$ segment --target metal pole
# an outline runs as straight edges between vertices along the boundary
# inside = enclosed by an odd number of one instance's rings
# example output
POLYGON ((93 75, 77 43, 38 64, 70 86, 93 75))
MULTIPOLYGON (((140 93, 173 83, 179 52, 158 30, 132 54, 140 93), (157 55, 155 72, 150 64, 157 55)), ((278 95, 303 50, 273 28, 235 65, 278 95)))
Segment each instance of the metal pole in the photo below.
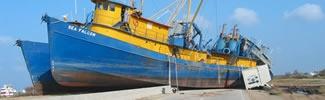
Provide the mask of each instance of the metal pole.
POLYGON ((170 87, 172 86, 171 83, 171 67, 170 60, 170 56, 168 56, 168 69, 169 67, 168 76, 168 83, 170 87))
POLYGON ((85 22, 87 21, 86 18, 87 20, 86 16, 87 18, 86 13, 86 8, 84 8, 83 11, 84 15, 83 13, 83 18, 85 22))
MULTIPOLYGON (((193 17, 189 23, 190 26, 189 27, 187 31, 186 38, 187 36, 187 42, 190 42, 191 41, 190 36, 191 36, 192 26, 198 14, 203 3, 203 0, 200 0, 200 2, 195 12, 193 17)), ((191 4, 191 0, 189 0, 190 3, 188 4, 191 4)), ((189 10, 191 9, 189 8, 188 8, 189 10)), ((190 5, 189 6, 190 8, 190 5)))
POLYGON ((176 83, 177 91, 179 89, 178 84, 178 73, 177 64, 177 60, 178 59, 174 58, 175 64, 175 72, 176 76, 175 74, 176 78, 176 83))
POLYGON ((132 8, 133 7, 134 9, 135 5, 134 0, 130 0, 130 4, 132 8))
POLYGON ((141 0, 140 11, 143 12, 144 0, 141 0))
POLYGON ((75 0, 75 15, 77 15, 77 0, 75 0))
POLYGON ((190 15, 191 17, 190 13, 191 15, 191 10, 192 0, 188 0, 188 9, 186 10, 188 10, 187 14, 187 18, 186 21, 190 21, 190 15))
POLYGON ((226 24, 223 24, 222 29, 220 36, 222 36, 225 32, 226 24))
POLYGON ((194 22, 200 10, 203 3, 203 0, 200 0, 199 6, 198 6, 194 15, 191 21, 191 24, 194 22))
POLYGON ((221 83, 221 79, 220 74, 221 76, 220 71, 220 66, 217 65, 218 69, 217 68, 218 78, 218 83, 219 87, 221 83))

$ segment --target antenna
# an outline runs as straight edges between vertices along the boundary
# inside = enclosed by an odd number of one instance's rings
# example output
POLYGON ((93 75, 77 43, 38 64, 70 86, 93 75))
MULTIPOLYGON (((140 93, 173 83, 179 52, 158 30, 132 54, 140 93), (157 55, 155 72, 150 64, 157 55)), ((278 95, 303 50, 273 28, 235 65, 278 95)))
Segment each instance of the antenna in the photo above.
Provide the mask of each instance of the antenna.
MULTIPOLYGON (((78 16, 77 15, 78 11, 77 10, 77 0, 74 0, 74 8, 75 6, 74 10, 75 9, 74 13, 74 17, 78 16)), ((78 18, 74 18, 76 19, 78 18)))
POLYGON ((86 18, 87 20, 86 15, 86 8, 84 8, 83 11, 84 14, 83 15, 85 23, 87 21, 86 18))
POLYGON ((221 34, 220 32, 220 37, 222 37, 225 32, 226 24, 223 24, 221 34))
POLYGON ((130 0, 130 3, 131 7, 135 8, 133 7, 135 7, 135 3, 134 0, 130 0))
POLYGON ((233 28, 232 38, 234 39, 236 37, 237 31, 237 24, 235 24, 233 28))
POLYGON ((144 0, 141 0, 140 9, 141 12, 143 12, 144 0))
MULTIPOLYGON (((216 9, 215 16, 216 16, 215 19, 216 17, 215 21, 216 27, 218 27, 218 0, 216 3, 215 9, 216 7, 215 11, 216 9)), ((222 29, 222 34, 221 32, 220 36, 223 35, 224 35, 226 26, 226 24, 223 24, 222 29)), ((215 28, 217 29, 219 28, 215 28)))

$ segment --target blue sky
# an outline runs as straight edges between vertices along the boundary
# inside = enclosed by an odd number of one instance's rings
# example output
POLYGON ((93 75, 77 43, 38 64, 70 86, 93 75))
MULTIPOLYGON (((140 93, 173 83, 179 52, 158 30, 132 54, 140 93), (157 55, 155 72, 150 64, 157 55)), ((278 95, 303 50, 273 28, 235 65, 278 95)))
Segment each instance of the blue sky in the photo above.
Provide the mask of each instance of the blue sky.
MULTIPOLYGON (((228 31, 233 24, 239 24, 241 34, 252 38, 270 47, 271 51, 270 55, 273 62, 273 71, 277 74, 282 74, 296 69, 304 72, 308 72, 325 68, 325 45, 323 39, 325 36, 325 0, 205 0, 201 11, 197 21, 205 35, 205 39, 216 38, 221 25, 225 23, 228 24, 228 31)), ((0 21, 0 85, 9 83, 20 89, 31 85, 30 79, 23 57, 19 48, 14 45, 14 40, 19 39, 30 40, 42 42, 47 42, 47 36, 46 25, 41 23, 41 16, 46 13, 57 18, 62 18, 62 15, 66 15, 70 18, 74 17, 74 19, 83 20, 84 10, 87 12, 91 11, 94 6, 89 0, 78 0, 78 14, 74 16, 74 0, 6 0, 0 4, 0 13, 1 11, 0 21)), ((144 17, 149 17, 159 10, 174 0, 145 0, 144 13, 144 17)), ((117 1, 125 2, 129 0, 119 0, 117 1)), ((196 4, 197 0, 193 3, 196 4)))

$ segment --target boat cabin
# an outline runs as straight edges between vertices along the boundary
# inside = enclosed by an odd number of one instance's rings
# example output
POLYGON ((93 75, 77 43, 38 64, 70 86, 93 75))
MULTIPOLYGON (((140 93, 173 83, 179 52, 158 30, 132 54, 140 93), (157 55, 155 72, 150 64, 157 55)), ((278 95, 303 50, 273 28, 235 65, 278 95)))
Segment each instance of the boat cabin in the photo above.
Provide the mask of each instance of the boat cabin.
MULTIPOLYGON (((96 30, 96 27, 112 27, 127 31, 132 34, 142 37, 160 42, 167 43, 168 38, 169 26, 150 20, 142 17, 140 12, 135 8, 116 2, 108 0, 92 0, 92 2, 96 4, 95 12, 94 13, 92 30, 96 30)), ((100 33, 103 34, 109 34, 107 33, 100 33)))

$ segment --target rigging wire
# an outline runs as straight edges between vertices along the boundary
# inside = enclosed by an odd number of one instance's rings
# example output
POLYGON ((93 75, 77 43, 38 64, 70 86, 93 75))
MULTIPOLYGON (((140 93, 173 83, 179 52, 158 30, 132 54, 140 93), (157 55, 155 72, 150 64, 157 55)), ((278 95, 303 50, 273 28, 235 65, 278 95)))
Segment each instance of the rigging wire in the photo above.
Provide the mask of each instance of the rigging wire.
POLYGON ((178 0, 176 0, 170 4, 156 13, 152 16, 148 18, 151 19, 155 19, 160 16, 165 12, 168 10, 174 5, 178 2, 180 1, 178 0))
POLYGON ((172 25, 173 24, 173 20, 174 22, 181 8, 182 9, 183 8, 185 4, 185 0, 182 0, 180 4, 178 5, 177 6, 176 10, 174 12, 170 17, 168 21, 168 25, 172 25))

